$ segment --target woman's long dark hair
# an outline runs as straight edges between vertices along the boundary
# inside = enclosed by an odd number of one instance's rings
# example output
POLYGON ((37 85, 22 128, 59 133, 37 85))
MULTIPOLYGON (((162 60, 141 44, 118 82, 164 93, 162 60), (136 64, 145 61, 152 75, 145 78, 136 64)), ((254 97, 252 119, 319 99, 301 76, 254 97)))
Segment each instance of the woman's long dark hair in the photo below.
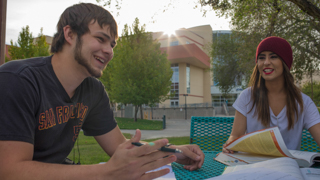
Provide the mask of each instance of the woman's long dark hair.
MULTIPOLYGON (((266 87, 264 78, 262 78, 257 66, 256 65, 251 76, 249 84, 251 88, 251 95, 253 103, 250 113, 256 105, 256 112, 254 112, 258 114, 258 119, 265 127, 269 127, 271 119, 270 118, 270 114, 268 98, 268 91, 266 87)), ((288 130, 292 129, 295 123, 298 119, 298 103, 300 107, 300 112, 304 111, 303 110, 303 103, 301 91, 294 83, 294 79, 289 69, 286 64, 282 61, 283 66, 284 86, 287 95, 286 100, 286 104, 287 112, 286 112, 288 120, 288 130)))

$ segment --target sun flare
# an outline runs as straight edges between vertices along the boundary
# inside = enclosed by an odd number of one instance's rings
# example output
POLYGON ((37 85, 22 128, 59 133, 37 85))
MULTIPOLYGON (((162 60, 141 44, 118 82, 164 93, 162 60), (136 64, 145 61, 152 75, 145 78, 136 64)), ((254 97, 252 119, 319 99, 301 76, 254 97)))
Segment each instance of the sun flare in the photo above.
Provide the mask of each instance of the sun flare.
POLYGON ((165 35, 168 35, 169 37, 176 34, 176 29, 170 28, 169 28, 163 31, 164 36, 165 35))

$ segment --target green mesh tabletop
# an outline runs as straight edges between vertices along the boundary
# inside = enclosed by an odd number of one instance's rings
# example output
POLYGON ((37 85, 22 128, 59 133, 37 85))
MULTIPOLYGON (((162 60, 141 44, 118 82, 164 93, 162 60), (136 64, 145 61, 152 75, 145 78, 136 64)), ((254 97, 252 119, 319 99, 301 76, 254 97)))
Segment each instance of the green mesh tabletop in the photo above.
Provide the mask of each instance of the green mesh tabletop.
MULTIPOLYGON (((190 137, 190 144, 197 144, 204 151, 221 151, 222 145, 226 142, 229 137, 231 133, 234 119, 234 117, 200 117, 194 116, 191 118, 190 137)), ((308 130, 303 130, 302 135, 301 142, 301 146, 300 150, 304 151, 315 152, 320 152, 320 149, 308 130)))
MULTIPOLYGON (((176 163, 172 163, 172 168, 175 174, 176 179, 179 180, 201 180, 210 178, 218 176, 222 174, 226 166, 226 165, 214 160, 213 158, 217 156, 215 155, 221 152, 218 151, 203 151, 205 155, 205 160, 203 165, 202 168, 195 171, 191 171, 185 170, 181 164, 176 163)), ((320 166, 313 166, 313 168, 319 168, 320 170, 320 166)))
POLYGON ((221 175, 224 170, 226 166, 226 165, 212 159, 220 152, 216 151, 204 151, 205 157, 204 163, 201 169, 199 169, 195 171, 191 171, 185 170, 181 164, 176 163, 172 163, 172 168, 175 174, 176 179, 179 180, 199 180, 206 179, 217 176, 221 175))
POLYGON ((320 149, 317 144, 308 130, 304 130, 303 129, 301 142, 301 146, 300 150, 303 151, 316 152, 320 152, 320 149))
POLYGON ((221 151, 222 149, 222 145, 226 142, 229 137, 230 136, 233 124, 234 117, 197 117, 193 116, 191 119, 190 138, 190 143, 199 145, 200 148, 204 151, 221 151))

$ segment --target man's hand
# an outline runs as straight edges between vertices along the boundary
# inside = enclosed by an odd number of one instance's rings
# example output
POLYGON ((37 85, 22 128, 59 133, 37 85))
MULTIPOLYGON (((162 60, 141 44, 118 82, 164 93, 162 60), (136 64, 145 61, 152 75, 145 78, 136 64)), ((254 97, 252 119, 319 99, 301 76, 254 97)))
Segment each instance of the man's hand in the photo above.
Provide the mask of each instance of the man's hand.
POLYGON ((176 161, 176 157, 170 152, 164 152, 157 150, 168 143, 168 139, 161 139, 145 145, 138 147, 131 144, 133 142, 139 142, 141 135, 141 131, 137 129, 135 136, 131 139, 119 145, 110 159, 105 165, 106 171, 106 178, 113 179, 119 179, 123 180, 128 179, 140 179, 144 180, 153 179, 164 175, 169 173, 169 169, 165 169, 157 171, 146 173, 147 172, 163 166, 170 163, 176 161))
POLYGON ((182 153, 177 153, 173 154, 177 157, 177 161, 175 162, 185 165, 184 168, 185 169, 192 171, 201 168, 204 162, 204 154, 201 150, 198 145, 172 145, 168 148, 176 148, 184 152, 182 153))

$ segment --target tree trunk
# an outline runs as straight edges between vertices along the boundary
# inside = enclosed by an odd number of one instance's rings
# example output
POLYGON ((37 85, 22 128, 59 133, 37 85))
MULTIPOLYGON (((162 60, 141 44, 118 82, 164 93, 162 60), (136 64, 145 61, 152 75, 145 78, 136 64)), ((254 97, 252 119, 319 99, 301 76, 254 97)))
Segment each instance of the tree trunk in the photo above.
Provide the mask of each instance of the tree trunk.
POLYGON ((134 122, 137 122, 137 116, 138 110, 138 106, 135 106, 135 113, 134 122))
POLYGON ((143 117, 143 112, 142 105, 140 105, 140 111, 141 119, 145 119, 143 117))
POLYGON ((269 31, 267 35, 265 36, 267 37, 272 36, 274 33, 275 26, 277 19, 279 12, 280 14, 281 8, 278 7, 278 3, 277 0, 274 0, 273 5, 273 9, 274 7, 275 11, 272 15, 272 17, 270 23, 269 31))
POLYGON ((320 8, 319 8, 314 4, 313 4, 307 0, 287 0, 290 1, 296 5, 303 11, 314 18, 315 19, 320 19, 320 8))
POLYGON ((311 86, 311 98, 313 101, 313 78, 312 74, 313 76, 313 71, 310 72, 311 86))

